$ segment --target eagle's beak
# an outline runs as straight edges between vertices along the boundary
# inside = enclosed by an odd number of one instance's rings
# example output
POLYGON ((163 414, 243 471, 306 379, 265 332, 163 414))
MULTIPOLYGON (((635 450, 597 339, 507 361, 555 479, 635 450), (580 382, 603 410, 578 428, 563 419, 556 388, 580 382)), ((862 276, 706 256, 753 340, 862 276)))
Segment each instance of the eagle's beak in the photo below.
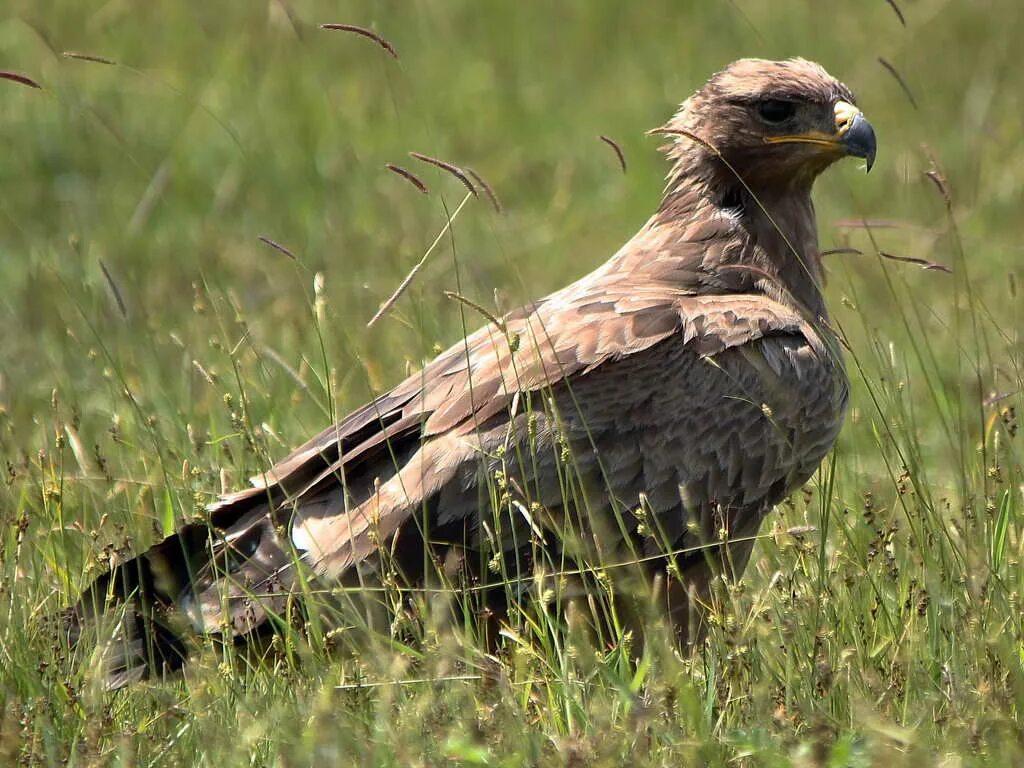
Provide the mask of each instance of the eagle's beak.
POLYGON ((827 148, 830 153, 836 152, 865 159, 867 170, 870 171, 876 155, 876 139, 873 127, 856 106, 844 101, 839 101, 834 106, 835 120, 833 132, 809 131, 802 134, 794 134, 765 137, 764 142, 771 144, 797 143, 817 145, 827 148))
POLYGON ((847 154, 865 159, 866 163, 866 170, 870 171, 876 155, 876 136, 872 126, 859 109, 845 101, 838 101, 834 107, 836 122, 836 132, 840 138, 840 142, 847 154))

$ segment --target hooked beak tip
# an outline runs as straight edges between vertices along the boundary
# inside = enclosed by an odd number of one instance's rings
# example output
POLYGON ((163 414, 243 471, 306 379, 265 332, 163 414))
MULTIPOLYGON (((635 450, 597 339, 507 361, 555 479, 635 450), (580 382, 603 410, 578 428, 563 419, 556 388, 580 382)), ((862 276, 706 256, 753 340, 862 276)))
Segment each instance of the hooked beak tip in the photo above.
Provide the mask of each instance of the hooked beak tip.
POLYGON ((866 169, 869 173, 876 158, 876 137, 872 124, 859 112, 852 120, 842 136, 842 142, 848 155, 863 158, 866 163, 866 169))

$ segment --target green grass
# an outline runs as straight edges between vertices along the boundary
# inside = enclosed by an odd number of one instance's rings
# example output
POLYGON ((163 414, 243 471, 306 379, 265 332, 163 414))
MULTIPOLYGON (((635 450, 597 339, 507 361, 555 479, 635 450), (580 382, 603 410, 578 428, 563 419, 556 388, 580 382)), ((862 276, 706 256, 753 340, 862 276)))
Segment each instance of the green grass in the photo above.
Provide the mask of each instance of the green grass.
POLYGON ((1024 628, 1021 621, 1024 490, 1019 419, 1024 418, 1023 152, 1024 79, 1017 54, 1024 18, 1015 0, 903 0, 906 28, 884 0, 836 4, 770 0, 678 2, 467 3, 436 0, 228 3, 11 0, 0 20, 0 67, 33 76, 44 90, 0 82, 0 764, 324 765, 1019 765, 1024 758, 1024 628), (281 653, 254 662, 210 646, 182 680, 104 695, 90 675, 87 650, 70 654, 41 630, 43 617, 68 603, 115 551, 136 550, 197 515, 208 502, 393 381, 483 319, 443 295, 453 289, 496 312, 556 288, 606 259, 654 210, 665 168, 645 130, 658 125, 710 72, 743 55, 814 58, 853 87, 879 134, 879 163, 867 178, 849 161, 819 182, 816 195, 823 248, 855 247, 865 254, 830 256, 828 298, 848 344, 854 398, 844 434, 817 479, 769 517, 743 582, 727 592, 705 649, 688 660, 653 642, 637 665, 624 648, 553 630, 558 618, 518 619, 495 663, 471 632, 424 620, 410 649, 371 636, 350 653, 330 653, 330 637, 288 635, 281 653), (457 181, 407 158, 414 149, 476 168, 499 193, 504 214, 472 200, 394 311, 368 331, 364 324, 422 254, 463 196, 457 181), (315 29, 320 21, 371 24, 396 45, 398 62, 364 38, 315 29), (432 189, 426 197, 382 167, 390 161, 415 169, 432 189), (879 251, 948 264, 953 275, 878 258, 879 251), (625 176, 599 134, 615 137, 629 161, 625 176), (934 162, 947 182, 951 206, 925 174, 934 162), (918 103, 913 107, 879 57, 896 66, 918 103), (108 57, 116 66, 61 57, 68 50, 108 57), (295 260, 258 242, 261 234, 288 246, 295 260))

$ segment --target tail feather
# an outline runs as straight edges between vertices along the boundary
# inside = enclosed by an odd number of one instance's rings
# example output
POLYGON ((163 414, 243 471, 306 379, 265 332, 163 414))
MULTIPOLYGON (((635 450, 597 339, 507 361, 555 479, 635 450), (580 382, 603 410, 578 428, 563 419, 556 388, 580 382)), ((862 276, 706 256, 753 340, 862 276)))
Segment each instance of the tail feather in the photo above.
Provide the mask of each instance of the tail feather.
POLYGON ((156 605, 147 603, 137 596, 125 601, 112 599, 99 603, 92 601, 92 589, 76 605, 65 611, 61 617, 64 632, 72 649, 95 643, 91 661, 92 670, 102 681, 105 688, 113 690, 140 680, 167 676, 181 669, 191 654, 190 638, 156 605))
POLYGON ((261 631, 274 615, 279 615, 296 582, 294 553, 279 535, 274 517, 265 503, 254 509, 218 510, 217 522, 228 523, 233 514, 234 519, 223 529, 202 523, 192 524, 96 579, 83 593, 78 603, 63 614, 62 621, 68 642, 73 648, 88 640, 97 641, 93 670, 110 690, 141 680, 162 677, 180 670, 193 652, 197 633, 220 635, 226 640, 244 637, 261 631))

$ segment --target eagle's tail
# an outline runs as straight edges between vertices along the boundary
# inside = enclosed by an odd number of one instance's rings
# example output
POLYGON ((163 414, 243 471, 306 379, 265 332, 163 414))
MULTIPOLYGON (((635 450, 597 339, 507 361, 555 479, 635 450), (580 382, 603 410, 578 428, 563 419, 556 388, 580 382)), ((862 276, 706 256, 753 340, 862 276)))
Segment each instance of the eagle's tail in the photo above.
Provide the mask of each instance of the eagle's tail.
POLYGON ((77 604, 63 614, 61 624, 71 647, 83 647, 90 641, 95 642, 94 671, 111 690, 139 680, 165 676, 180 670, 192 652, 197 634, 215 634, 226 640, 243 640, 272 627, 275 619, 283 614, 287 598, 296 582, 296 554, 282 539, 266 502, 253 508, 251 504, 221 507, 211 522, 194 523, 96 579, 84 592, 77 604))

